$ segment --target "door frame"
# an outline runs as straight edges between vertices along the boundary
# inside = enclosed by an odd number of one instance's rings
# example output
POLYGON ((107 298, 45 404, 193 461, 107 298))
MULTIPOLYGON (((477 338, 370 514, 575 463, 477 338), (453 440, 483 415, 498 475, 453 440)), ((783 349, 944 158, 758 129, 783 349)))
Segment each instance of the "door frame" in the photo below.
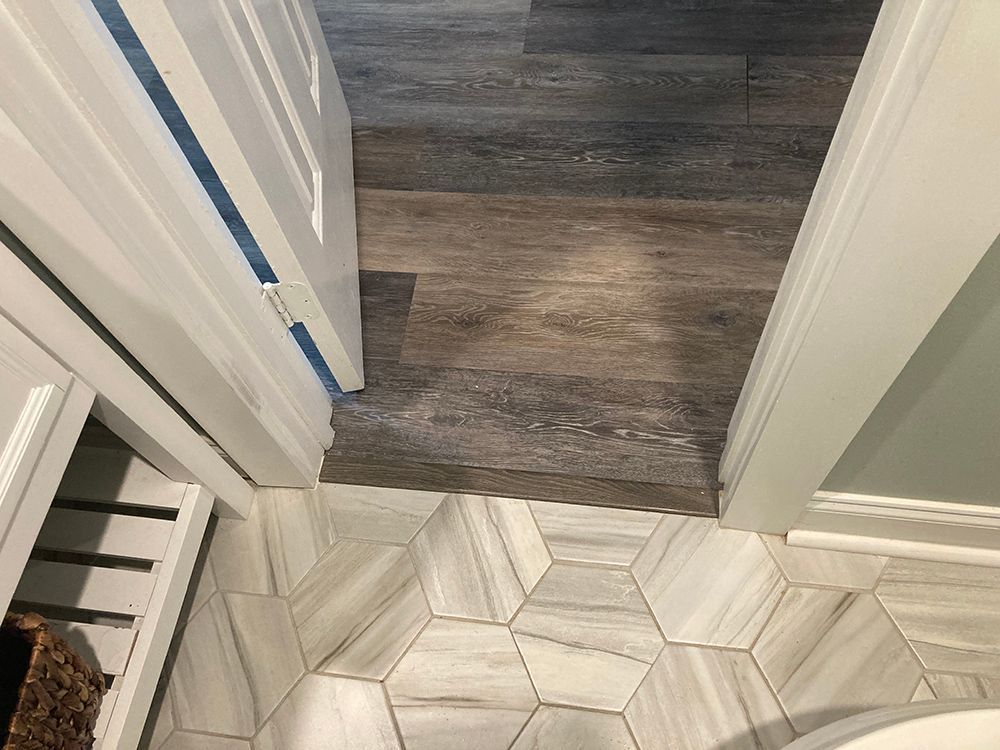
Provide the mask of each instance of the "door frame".
MULTIPOLYGON (((88 410, 147 461, 172 480, 203 485, 215 495, 215 512, 219 515, 238 518, 248 515, 254 491, 115 350, 100 332, 86 322, 59 293, 43 280, 44 270, 30 267, 26 261, 24 248, 0 225, 0 318, 6 319, 73 375, 80 388, 92 394, 83 413, 88 410)), ((62 474, 61 470, 52 473, 52 495, 62 474)))
POLYGON ((308 487, 315 485, 325 450, 332 444, 331 399, 275 308, 267 301, 253 272, 183 154, 89 0, 0 0, 0 66, 18 73, 0 79, 0 218, 232 459, 259 484, 308 487))
POLYGON ((723 526, 777 534, 789 532, 821 484, 936 321, 1000 233, 1000 121, 995 104, 1000 72, 993 63, 996 39, 1000 36, 1000 7, 989 0, 885 0, 825 162, 729 428, 727 445, 720 466, 720 515, 723 526))

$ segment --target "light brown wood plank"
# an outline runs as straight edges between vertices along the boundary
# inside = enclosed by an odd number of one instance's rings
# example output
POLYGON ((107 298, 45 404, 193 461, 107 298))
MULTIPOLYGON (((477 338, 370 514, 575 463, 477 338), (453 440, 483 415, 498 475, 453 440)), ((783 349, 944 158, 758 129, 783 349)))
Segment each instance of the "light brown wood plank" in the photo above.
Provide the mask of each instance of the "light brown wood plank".
POLYGON ((333 424, 336 434, 332 454, 365 458, 493 467, 523 471, 550 472, 689 486, 714 487, 727 424, 738 392, 734 387, 496 372, 453 368, 398 365, 375 359, 367 365, 365 391, 335 397, 333 424))
POLYGON ((418 275, 401 361, 406 364, 661 382, 708 383, 738 386, 743 382, 772 300, 772 291, 637 284, 564 282, 504 278, 460 279, 442 275, 418 275))
POLYGON ((588 282, 686 283, 776 290, 805 209, 803 205, 657 199, 619 199, 489 195, 360 189, 358 195, 361 268, 412 273, 443 273, 464 278, 501 276, 519 278, 588 282))

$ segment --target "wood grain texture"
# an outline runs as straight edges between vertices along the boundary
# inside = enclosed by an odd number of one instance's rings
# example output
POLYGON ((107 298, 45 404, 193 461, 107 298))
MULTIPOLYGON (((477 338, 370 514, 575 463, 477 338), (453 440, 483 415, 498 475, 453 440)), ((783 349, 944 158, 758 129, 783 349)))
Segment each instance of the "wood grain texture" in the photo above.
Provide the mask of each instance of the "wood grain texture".
POLYGON ((733 290, 686 286, 667 287, 636 284, 581 283, 499 279, 463 280, 427 273, 418 277, 401 356, 402 363, 514 372, 559 374, 585 377, 740 386, 745 376, 772 301, 771 291, 733 290))
POLYGON ((416 278, 415 274, 381 271, 360 271, 360 287, 362 314, 362 333, 365 343, 365 357, 371 359, 381 359, 398 360, 402 348, 404 332, 416 278))
POLYGON ((748 748, 774 750, 785 747, 795 736, 792 729, 749 654, 735 651, 721 651, 670 644, 665 647, 625 710, 625 716, 642 748, 686 748, 692 750, 744 750, 748 748))
MULTIPOLYGON (((358 198, 361 267, 414 274, 447 274, 462 279, 498 276, 572 282, 632 282, 776 289, 805 211, 802 204, 533 196, 514 196, 359 189, 358 198)), ((378 306, 366 311, 365 317, 383 314, 381 308, 392 303, 401 308, 392 289, 375 292, 376 280, 363 273, 361 283, 363 308, 368 295, 377 296, 378 306)), ((380 347, 381 331, 366 339, 380 347)), ((401 285, 398 297, 411 301, 401 285)))
POLYGON ((860 56, 829 56, 819 57, 763 56, 749 56, 747 71, 749 99, 749 120, 751 124, 812 125, 835 126, 839 120, 860 61, 860 56))
POLYGON ((361 265, 368 387, 358 395, 335 394, 335 442, 322 472, 329 481, 707 514, 716 512, 717 463, 733 406, 804 211, 881 0, 737 0, 731 2, 676 0, 315 0, 354 115, 361 265))
POLYGON ((829 55, 862 54, 882 0, 841 0, 834 2, 798 2, 794 0, 747 0, 692 2, 688 0, 631 0, 627 2, 609 2, 605 0, 532 0, 525 44, 525 52, 579 52, 663 54, 737 54, 750 52, 797 55, 829 55))
POLYGON ((833 133, 831 128, 804 127, 582 122, 536 121, 485 123, 475 126, 427 126, 417 133, 415 127, 403 127, 397 140, 392 128, 380 127, 377 133, 381 140, 363 139, 359 146, 363 153, 356 176, 358 186, 436 191, 509 194, 623 197, 664 197, 719 200, 808 200, 833 133), (415 160, 416 175, 408 173, 415 160))
POLYGON ((382 187, 401 190, 412 190, 418 187, 417 171, 426 136, 424 128, 418 127, 356 126, 353 131, 353 141, 355 180, 357 186, 382 187))
POLYGON ((382 460, 340 456, 334 448, 325 458, 320 480, 334 482, 346 477, 358 484, 446 492, 491 495, 504 494, 532 499, 642 510, 667 511, 697 516, 716 516, 718 506, 717 490, 707 488, 607 479, 583 475, 507 470, 484 466, 467 466, 399 460, 389 457, 382 460))
POLYGON ((596 55, 517 55, 465 58, 448 55, 422 61, 378 54, 347 57, 337 67, 355 123, 402 124, 424 124, 479 123, 492 120, 531 120, 663 122, 746 124, 746 61, 743 55, 718 56, 702 55, 638 56, 619 58, 596 55))
POLYGON ((446 57, 491 54, 512 54, 522 52, 530 0, 431 0, 417 3, 410 0, 314 0, 322 28, 335 62, 363 53, 385 53, 408 59, 438 59, 446 57))
MULTIPOLYGON (((737 388, 702 385, 655 383, 633 380, 580 378, 374 363, 368 372, 368 384, 364 393, 336 396, 333 425, 337 434, 331 456, 371 459, 384 463, 392 461, 422 462, 432 455, 434 463, 497 468, 528 472, 548 472, 633 481, 712 487, 729 417, 735 401, 737 388), (599 394, 600 409, 595 409, 595 394, 599 394)), ((329 481, 357 483, 354 478, 330 476, 329 481)))

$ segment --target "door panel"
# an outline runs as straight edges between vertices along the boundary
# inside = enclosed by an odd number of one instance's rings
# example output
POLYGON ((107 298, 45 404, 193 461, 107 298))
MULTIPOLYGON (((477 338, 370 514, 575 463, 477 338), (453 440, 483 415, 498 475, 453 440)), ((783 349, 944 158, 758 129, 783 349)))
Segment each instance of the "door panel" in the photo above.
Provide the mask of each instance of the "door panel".
POLYGON ((0 608, 7 606, 80 432, 95 395, 4 318, 0 318, 0 466, 0 608))
POLYGON ((281 284, 295 284, 308 301, 302 320, 343 391, 363 388, 353 172, 350 118, 338 79, 310 0, 215 0, 198 4, 182 0, 122 0, 121 6, 234 201, 281 284))

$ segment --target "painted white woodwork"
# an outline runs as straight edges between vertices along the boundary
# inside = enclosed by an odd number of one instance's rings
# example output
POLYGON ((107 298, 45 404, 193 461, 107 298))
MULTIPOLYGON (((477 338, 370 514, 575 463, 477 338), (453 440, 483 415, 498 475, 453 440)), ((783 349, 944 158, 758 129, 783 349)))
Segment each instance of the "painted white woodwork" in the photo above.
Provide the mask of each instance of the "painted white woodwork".
POLYGON ((9 604, 20 574, 53 498, 60 476, 68 461, 94 398, 94 393, 4 318, 0 317, 0 435, 0 606, 5 607, 9 604))
POLYGON ((36 540, 36 547, 135 559, 162 560, 168 542, 174 526, 172 521, 157 518, 61 508, 51 508, 36 540))
POLYGON ((83 446, 78 446, 74 452, 63 475, 57 494, 61 498, 81 500, 88 500, 164 508, 179 508, 186 489, 185 484, 171 480, 130 450, 83 446))
MULTIPOLYGON (((132 504, 131 515, 121 515, 122 505, 131 495, 126 482, 124 490, 109 483, 93 483, 90 472, 77 471, 79 486, 68 476, 60 489, 60 495, 89 495, 93 510, 79 511, 60 507, 51 509, 35 549, 72 553, 86 553, 75 562, 54 562, 42 559, 28 560, 14 598, 45 614, 50 609, 58 615, 50 620, 54 629, 68 639, 89 660, 106 674, 115 675, 114 689, 105 697, 98 726, 99 747, 118 750, 134 750, 138 744, 152 698, 180 612, 213 504, 213 495, 200 485, 169 482, 165 477, 156 485, 147 478, 137 486, 147 492, 158 485, 165 498, 159 503, 147 493, 145 505, 132 504), (176 516, 164 520, 161 509, 176 506, 176 516), (136 560, 151 565, 149 571, 137 570, 136 560), (89 564, 92 555, 102 555, 99 563, 89 564), (120 558, 133 558, 126 563, 115 563, 120 558)), ((85 448, 84 465, 97 472, 101 455, 85 448)), ((105 450, 104 456, 113 459, 119 451, 105 450)))
POLYGON ((38 560, 29 560, 21 574, 21 578, 14 595, 15 599, 33 604, 75 608, 126 615, 139 616, 145 613, 155 580, 155 575, 141 571, 38 560))
MULTIPOLYGON (((0 311, 68 370, 72 372, 96 394, 92 412, 154 466, 178 482, 170 482, 137 455, 97 449, 79 449, 75 451, 62 481, 74 485, 77 499, 93 499, 107 494, 104 489, 120 489, 132 504, 158 504, 164 507, 178 507, 185 482, 199 482, 217 495, 216 511, 221 515, 243 517, 248 513, 254 490, 94 331, 9 249, 0 238, 0 311)), ((62 469, 51 473, 53 482, 58 482, 62 469)), ((29 534, 25 542, 30 546, 36 533, 29 534)))
POLYGON ((153 568, 156 582, 144 617, 136 623, 138 634, 125 676, 116 684, 119 695, 103 738, 104 747, 120 750, 132 750, 138 745, 154 693, 176 625, 212 507, 212 496, 198 485, 189 485, 184 502, 174 523, 174 531, 162 562, 153 568))
POLYGON ((118 690, 111 688, 105 695, 102 701, 101 710, 98 716, 98 720, 95 727, 95 750, 113 750, 109 744, 105 749, 103 738, 107 731, 111 716, 117 703, 118 694, 118 690))
POLYGON ((50 625, 90 664, 101 670, 105 674, 122 675, 128 663, 137 633, 133 628, 76 622, 47 618, 50 625))
POLYGON ((282 285, 302 284, 318 312, 303 321, 341 388, 347 391, 363 388, 361 328, 350 115, 311 0, 226 0, 194 4, 185 0, 120 0, 123 10, 164 80, 282 285))
POLYGON ((787 532, 900 371, 1000 232, 1000 198, 995 177, 1000 173, 1000 118, 994 94, 1000 87, 1000 67, 994 64, 995 41, 1000 35, 1000 6, 990 0, 887 0, 884 4, 816 188, 730 427, 728 444, 720 467, 722 522, 725 526, 779 534, 787 532))
POLYGON ((273 306, 266 301, 247 261, 89 0, 1 0, 0 5, 0 66, 19 74, 0 77, 0 218, 138 361, 253 479, 262 484, 312 486, 331 436, 329 396, 273 306))
POLYGON ((817 492, 787 536, 788 545, 936 561, 1000 567, 1000 508, 949 502, 843 493, 817 492))

